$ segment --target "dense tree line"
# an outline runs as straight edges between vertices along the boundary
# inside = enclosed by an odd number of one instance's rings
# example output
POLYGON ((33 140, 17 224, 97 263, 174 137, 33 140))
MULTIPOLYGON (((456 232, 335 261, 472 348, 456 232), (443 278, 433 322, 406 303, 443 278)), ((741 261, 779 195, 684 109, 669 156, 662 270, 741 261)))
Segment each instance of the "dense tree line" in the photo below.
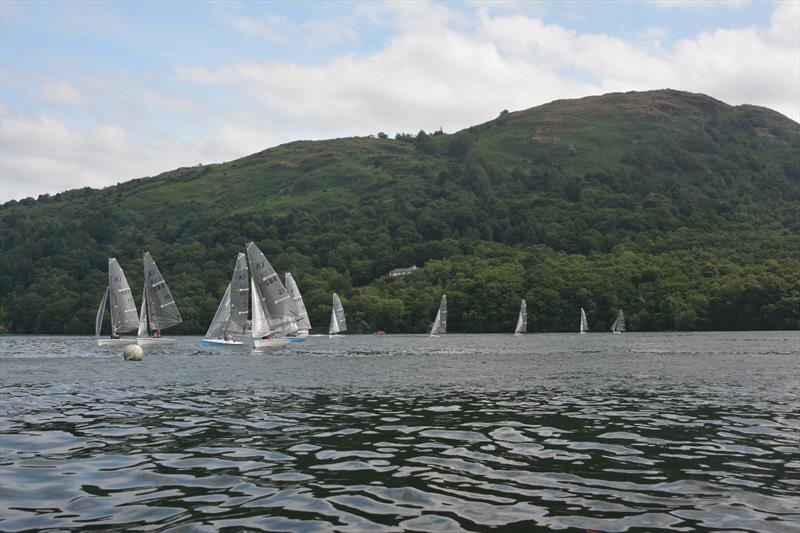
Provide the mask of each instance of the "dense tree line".
POLYGON ((608 97, 577 107, 559 102, 524 112, 504 113, 494 121, 451 135, 440 132, 292 143, 225 164, 182 169, 100 190, 84 189, 6 204, 0 208, 0 328, 21 333, 89 333, 106 280, 107 257, 118 257, 137 296, 142 282, 141 252, 150 251, 164 273, 186 321, 175 333, 202 333, 211 319, 245 241, 254 239, 279 271, 294 273, 316 329, 326 330, 333 290, 342 295, 351 331, 421 332, 430 326, 441 293, 448 293, 451 331, 512 331, 520 298, 528 299, 530 331, 571 331, 577 328, 579 306, 586 309, 593 330, 607 329, 619 308, 624 309, 631 330, 790 329, 800 328, 800 222, 800 126, 761 108, 732 108, 704 96, 662 91, 608 97), (414 264, 421 267, 414 275, 394 280, 383 277, 390 269, 414 264))

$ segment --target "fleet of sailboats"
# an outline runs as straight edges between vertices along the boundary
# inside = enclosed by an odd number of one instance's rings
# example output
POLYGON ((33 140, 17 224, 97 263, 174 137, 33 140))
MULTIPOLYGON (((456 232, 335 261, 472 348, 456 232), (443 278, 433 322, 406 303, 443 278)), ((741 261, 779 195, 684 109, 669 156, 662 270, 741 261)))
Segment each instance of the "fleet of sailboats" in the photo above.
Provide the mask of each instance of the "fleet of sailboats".
POLYGON ((440 301, 440 304, 433 324, 429 336, 432 337, 437 337, 446 333, 447 325, 447 300, 446 295, 443 295, 440 301))
MULTIPOLYGON (((297 283, 290 272, 284 274, 285 285, 261 250, 252 242, 247 242, 246 253, 238 253, 233 274, 203 340, 204 346, 239 346, 251 343, 247 339, 249 332, 254 348, 276 348, 303 341, 310 333, 311 323, 297 283)), ((108 284, 102 296, 96 317, 95 331, 98 346, 128 345, 137 342, 141 345, 166 345, 175 343, 174 339, 161 337, 161 330, 183 323, 181 315, 163 276, 149 252, 145 252, 143 259, 145 279, 140 310, 137 314, 135 302, 123 270, 115 258, 108 258, 108 284), (110 317, 111 333, 110 338, 100 338, 107 305, 110 317), (137 331, 137 337, 123 337, 122 333, 128 333, 137 331)), ((339 295, 333 292, 329 338, 339 337, 347 328, 344 309, 339 295)), ((447 295, 442 296, 429 336, 436 337, 447 333, 447 295)), ((521 299, 514 335, 518 336, 527 332, 527 305, 525 299, 521 299)), ((621 308, 610 329, 614 333, 626 332, 625 318, 621 308)), ((580 334, 588 333, 589 327, 585 310, 580 308, 580 334)))
POLYGON ((331 318, 329 328, 329 338, 337 337, 338 336, 347 329, 346 320, 343 306, 339 297, 336 293, 333 293, 332 300, 331 318))

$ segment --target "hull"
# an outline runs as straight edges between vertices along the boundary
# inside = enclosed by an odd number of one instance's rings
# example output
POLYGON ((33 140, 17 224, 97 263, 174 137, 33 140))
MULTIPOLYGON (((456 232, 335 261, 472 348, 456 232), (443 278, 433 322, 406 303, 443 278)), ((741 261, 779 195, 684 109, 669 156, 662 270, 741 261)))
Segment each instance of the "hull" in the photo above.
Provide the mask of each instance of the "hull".
POLYGON ((291 343, 295 343, 304 342, 306 338, 302 337, 288 337, 284 339, 287 340, 291 343))
POLYGON ((341 338, 344 336, 342 335, 337 333, 335 334, 329 334, 328 337, 330 339, 337 338, 341 338))
POLYGON ((202 344, 204 346, 239 346, 243 345, 243 342, 239 341, 232 340, 214 339, 203 339, 202 344))
POLYGON ((97 338, 97 345, 102 347, 107 346, 124 346, 133 344, 137 344, 137 339, 134 337, 124 338, 115 339, 107 338, 103 339, 97 338))
POLYGON ((290 341, 286 339, 253 339, 253 344, 256 349, 271 348, 279 348, 289 345, 290 341))
POLYGON ((137 339, 140 346, 166 346, 171 345, 175 343, 175 339, 162 337, 157 338, 149 337, 141 337, 137 339))

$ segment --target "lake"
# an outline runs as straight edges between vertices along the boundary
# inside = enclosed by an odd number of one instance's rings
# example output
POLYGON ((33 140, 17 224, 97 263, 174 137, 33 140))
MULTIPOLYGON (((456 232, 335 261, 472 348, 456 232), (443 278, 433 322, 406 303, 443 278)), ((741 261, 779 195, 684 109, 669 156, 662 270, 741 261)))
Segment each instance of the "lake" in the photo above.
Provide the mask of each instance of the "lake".
POLYGON ((719 332, 715 333, 630 333, 495 335, 309 337, 305 342, 270 353, 201 348, 199 337, 179 337, 174 347, 146 350, 143 362, 123 362, 121 348, 98 348, 91 337, 0 336, 0 524, 1 530, 114 528, 136 530, 214 531, 226 528, 272 531, 529 531, 539 529, 618 531, 697 530, 798 531, 800 524, 800 332, 719 332))

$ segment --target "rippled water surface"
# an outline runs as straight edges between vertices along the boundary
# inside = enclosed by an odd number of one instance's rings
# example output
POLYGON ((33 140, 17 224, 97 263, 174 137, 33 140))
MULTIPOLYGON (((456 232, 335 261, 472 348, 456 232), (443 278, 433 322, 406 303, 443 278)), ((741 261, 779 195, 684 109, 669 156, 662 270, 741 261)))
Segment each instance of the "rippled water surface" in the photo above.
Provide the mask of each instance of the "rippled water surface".
POLYGON ((120 348, 97 348, 92 338, 0 336, 0 529, 7 531, 42 528, 213 531, 227 528, 278 531, 473 531, 571 529, 606 531, 703 530, 798 531, 800 527, 800 357, 798 332, 749 333, 536 335, 453 335, 432 339, 420 336, 349 336, 331 340, 321 336, 273 353, 202 349, 199 338, 183 337, 172 348, 147 351, 144 362, 123 362, 120 348))

